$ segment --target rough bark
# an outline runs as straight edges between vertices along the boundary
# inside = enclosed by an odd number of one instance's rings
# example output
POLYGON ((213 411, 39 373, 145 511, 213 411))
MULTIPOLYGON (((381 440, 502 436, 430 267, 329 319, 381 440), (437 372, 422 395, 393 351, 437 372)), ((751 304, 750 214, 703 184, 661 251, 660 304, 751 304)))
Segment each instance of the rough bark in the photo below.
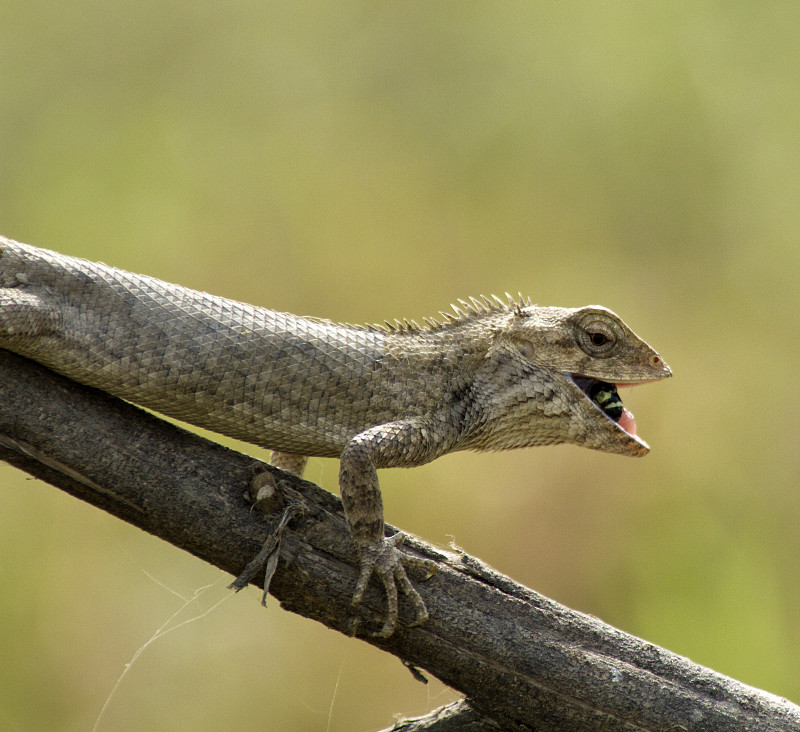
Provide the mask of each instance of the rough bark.
POLYGON ((439 708, 421 717, 403 719, 382 732, 497 732, 503 728, 497 723, 475 711, 466 699, 461 699, 439 708))
MULTIPOLYGON (((403 621, 413 617, 412 609, 401 601, 401 625, 388 641, 365 636, 380 627, 386 600, 377 584, 372 585, 356 613, 349 603, 357 575, 356 558, 338 498, 314 485, 264 466, 277 480, 278 492, 266 521, 275 523, 287 504, 300 503, 303 509, 282 535, 280 560, 269 591, 286 608, 350 635, 355 634, 463 692, 469 701, 450 711, 479 729, 491 729, 492 722, 504 729, 569 730, 800 730, 800 708, 782 699, 740 683, 541 596, 467 556, 447 554, 412 538, 406 549, 439 562, 439 571, 432 579, 417 584, 432 618, 425 626, 410 629, 403 621)), ((181 429, 109 395, 78 385, 26 360, 0 350, 0 458, 237 576, 261 547, 269 531, 264 517, 253 511, 243 496, 260 462, 181 429)), ((436 710, 427 728, 440 730, 447 711, 436 710)))

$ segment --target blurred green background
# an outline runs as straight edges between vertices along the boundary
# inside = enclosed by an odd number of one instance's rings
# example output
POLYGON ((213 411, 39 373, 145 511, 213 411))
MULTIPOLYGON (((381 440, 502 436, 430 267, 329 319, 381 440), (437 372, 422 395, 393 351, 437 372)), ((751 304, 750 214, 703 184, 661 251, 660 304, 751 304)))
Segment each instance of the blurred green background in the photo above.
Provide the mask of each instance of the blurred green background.
MULTIPOLYGON (((387 520, 442 546, 451 541, 546 595, 752 685, 800 702, 800 572, 797 375, 800 160, 800 4, 793 2, 328 3, 50 2, 8 0, 0 5, 0 234, 272 308, 354 322, 432 315, 459 296, 520 290, 542 305, 606 304, 663 354, 676 378, 625 395, 653 454, 639 461, 567 447, 488 455, 457 454, 412 471, 382 472, 387 520)), ((391 725, 395 714, 419 715, 456 697, 437 681, 421 686, 395 658, 280 610, 274 602, 264 611, 255 588, 234 597, 224 589, 230 577, 13 469, 2 467, 0 491, 0 729, 89 730, 100 716, 98 730, 246 729, 371 730, 391 725), (145 646, 157 631, 194 620, 145 646)), ((336 491, 337 462, 314 460, 306 477, 336 491)))

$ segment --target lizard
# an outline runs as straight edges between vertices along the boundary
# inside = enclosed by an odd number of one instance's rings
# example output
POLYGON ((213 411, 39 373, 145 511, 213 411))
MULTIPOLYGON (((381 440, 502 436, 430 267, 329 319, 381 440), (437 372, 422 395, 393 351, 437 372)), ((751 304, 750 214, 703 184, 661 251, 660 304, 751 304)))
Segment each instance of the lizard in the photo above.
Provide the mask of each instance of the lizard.
POLYGON ((177 419, 272 450, 271 462, 300 476, 309 456, 340 458, 339 486, 347 523, 361 561, 352 604, 358 605, 374 573, 378 576, 386 595, 386 615, 377 637, 391 637, 398 623, 398 590, 404 593, 415 608, 414 626, 428 620, 426 605, 406 574, 407 566, 421 566, 432 575, 432 562, 401 552, 402 532, 386 537, 377 469, 419 466, 447 453, 465 450, 489 451, 566 443, 621 455, 642 456, 650 449, 637 434, 635 419, 620 401, 617 388, 670 377, 672 372, 663 359, 613 312, 601 306, 570 308, 538 306, 522 297, 462 299, 437 318, 360 326, 269 310, 0 237, 0 346, 36 361, 74 380, 177 419))

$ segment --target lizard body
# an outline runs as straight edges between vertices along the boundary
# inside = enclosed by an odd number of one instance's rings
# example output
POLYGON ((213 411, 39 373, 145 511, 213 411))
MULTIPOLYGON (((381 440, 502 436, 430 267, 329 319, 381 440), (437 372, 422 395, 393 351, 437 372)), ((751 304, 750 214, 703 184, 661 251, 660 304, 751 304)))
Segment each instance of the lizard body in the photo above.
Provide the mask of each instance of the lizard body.
POLYGON ((622 408, 614 386, 666 378, 672 373, 660 357, 608 309, 594 306, 574 309, 539 307, 522 300, 473 299, 423 326, 405 322, 384 326, 356 326, 269 310, 0 238, 0 345, 73 379, 189 423, 274 450, 273 463, 300 474, 308 456, 340 457, 340 486, 346 517, 362 560, 354 601, 359 602, 373 571, 379 575, 388 595, 388 613, 379 635, 390 636, 397 620, 397 585, 415 604, 418 623, 428 618, 423 602, 407 578, 403 564, 420 564, 395 548, 401 537, 384 538, 383 512, 376 468, 418 466, 456 449, 495 450, 565 442, 623 455, 644 455, 649 447, 636 435, 632 415, 622 408))

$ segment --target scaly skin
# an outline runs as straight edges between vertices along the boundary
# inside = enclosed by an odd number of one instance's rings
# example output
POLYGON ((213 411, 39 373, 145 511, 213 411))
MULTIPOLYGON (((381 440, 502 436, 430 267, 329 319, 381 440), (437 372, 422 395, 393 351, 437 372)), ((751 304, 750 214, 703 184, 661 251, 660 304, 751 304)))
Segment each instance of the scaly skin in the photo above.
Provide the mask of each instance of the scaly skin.
POLYGON ((522 300, 473 300, 421 326, 406 322, 383 326, 355 326, 263 309, 95 263, 24 245, 0 237, 0 346, 30 358, 70 378, 186 422, 274 450, 273 463, 300 474, 308 456, 340 457, 340 489, 347 519, 362 560, 353 602, 358 604, 373 572, 378 574, 387 593, 388 611, 380 636, 389 637, 396 626, 398 585, 416 607, 416 624, 428 618, 423 601, 406 576, 404 564, 428 565, 397 550, 401 536, 385 538, 377 468, 419 466, 453 450, 490 450, 567 443, 623 455, 643 455, 650 449, 589 399, 585 393, 597 381, 621 385, 662 379, 672 374, 661 358, 611 311, 597 306, 574 309, 539 307, 522 300))

